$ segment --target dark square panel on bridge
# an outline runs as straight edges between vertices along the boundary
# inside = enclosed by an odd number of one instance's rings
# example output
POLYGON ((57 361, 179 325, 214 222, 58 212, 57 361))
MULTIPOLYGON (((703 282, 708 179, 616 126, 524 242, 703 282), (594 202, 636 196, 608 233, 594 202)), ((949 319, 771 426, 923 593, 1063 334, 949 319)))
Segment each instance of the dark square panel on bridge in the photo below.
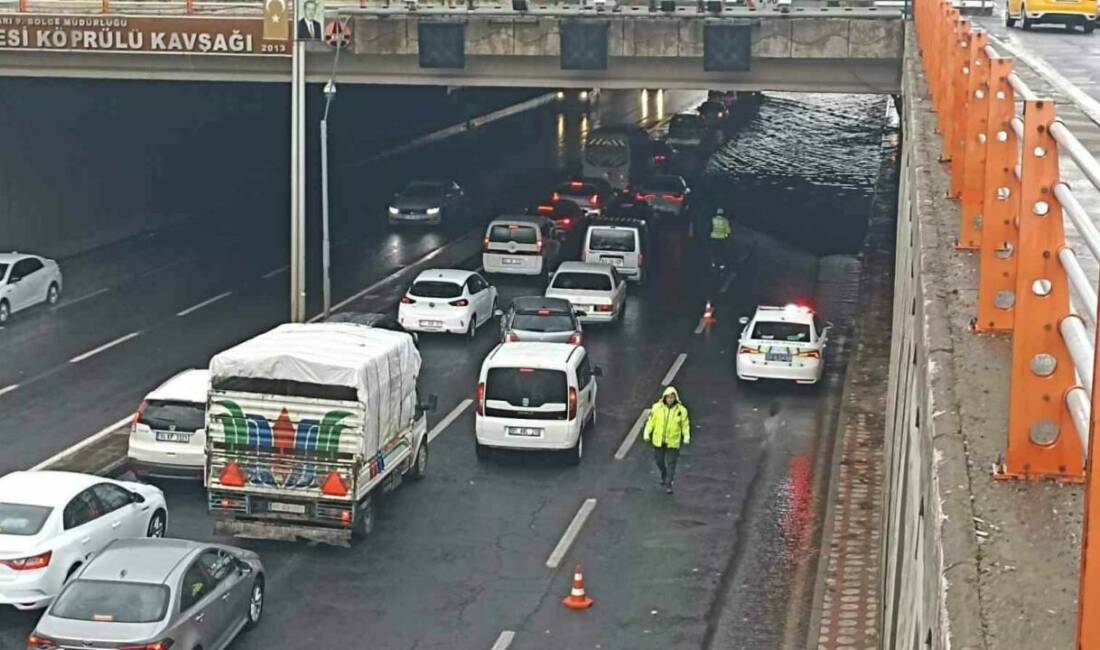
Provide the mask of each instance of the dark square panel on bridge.
POLYGON ((608 37, 609 23, 604 21, 563 20, 560 25, 560 53, 561 70, 606 70, 608 58, 608 37))
POLYGON ((751 62, 751 25, 726 25, 706 24, 704 28, 704 52, 703 63, 705 71, 749 71, 751 62))
POLYGON ((465 27, 464 23, 448 22, 427 22, 422 20, 418 24, 418 35, 419 67, 424 68, 436 68, 459 69, 465 68, 465 27))

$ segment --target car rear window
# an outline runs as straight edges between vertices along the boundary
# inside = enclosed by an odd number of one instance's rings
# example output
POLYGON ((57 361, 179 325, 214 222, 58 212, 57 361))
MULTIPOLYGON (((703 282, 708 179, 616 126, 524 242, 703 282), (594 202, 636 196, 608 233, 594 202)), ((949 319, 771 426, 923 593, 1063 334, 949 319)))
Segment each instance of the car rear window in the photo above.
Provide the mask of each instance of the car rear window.
POLYGON ((722 112, 724 108, 722 104, 708 101, 704 103, 699 107, 698 112, 703 115, 716 115, 722 112))
POLYGON ((159 621, 164 618, 169 600, 169 590, 166 585, 116 581, 76 580, 65 589, 54 604, 50 612, 52 616, 68 619, 112 623, 149 623, 159 621))
POLYGON ((659 176, 648 180, 639 191, 643 193, 663 192, 678 193, 683 191, 683 186, 679 179, 675 177, 659 176))
POLYGON ((574 331, 576 327, 571 316, 567 314, 547 314, 541 315, 536 312, 518 312, 514 318, 512 324, 512 329, 533 332, 551 332, 574 331))
POLYGON ((414 283, 410 289, 409 293, 414 296, 428 298, 453 298, 461 296, 462 292, 462 285, 450 282, 438 281, 419 281, 414 283))
POLYGON ((150 401, 145 406, 140 415, 139 422, 148 426, 153 429, 168 429, 174 426, 176 430, 185 431, 194 431, 204 427, 205 413, 205 404, 177 401, 150 401))
POLYGON ((602 251, 633 252, 636 250, 635 231, 627 230, 593 229, 590 234, 589 245, 589 249, 602 251))
POLYGON ((52 511, 51 507, 6 503, 0 503, 0 535, 33 536, 41 530, 52 511))
POLYGON ((557 289, 570 290, 610 291, 612 287, 610 276, 602 273, 568 272, 560 272, 554 276, 552 287, 557 289))
POLYGON ((556 191, 560 194, 565 195, 591 195, 599 192, 599 190, 593 185, 585 183, 567 183, 558 187, 556 191))
POLYGON ((668 131, 669 136, 674 137, 691 137, 699 134, 702 129, 701 116, 697 115, 678 115, 673 117, 670 123, 668 131))
POLYGON ((503 401, 515 406, 539 407, 545 404, 565 404, 567 400, 567 381, 565 372, 558 370, 523 368, 502 368, 491 368, 487 374, 485 400, 503 401))
POLYGON ((521 244, 535 244, 538 240, 538 235, 537 230, 534 226, 510 224, 495 225, 490 229, 489 238, 490 242, 499 243, 504 243, 513 242, 521 244))
POLYGON ((759 321, 754 326, 751 338, 757 340, 770 340, 790 342, 810 342, 810 325, 800 323, 759 321))

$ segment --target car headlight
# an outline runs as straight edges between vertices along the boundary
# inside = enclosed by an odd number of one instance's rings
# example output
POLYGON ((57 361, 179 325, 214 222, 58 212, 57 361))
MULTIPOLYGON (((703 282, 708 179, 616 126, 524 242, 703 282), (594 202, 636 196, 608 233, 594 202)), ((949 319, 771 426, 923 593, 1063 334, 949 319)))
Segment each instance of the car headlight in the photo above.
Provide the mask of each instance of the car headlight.
POLYGON ((589 96, 588 91, 581 91, 580 95, 580 99, 583 101, 587 101, 589 96))
POLYGON ((395 215, 399 213, 399 209, 393 206, 390 206, 388 210, 390 214, 395 215))
POLYGON ((563 91, 559 91, 556 93, 556 97, 559 101, 560 100, 564 99, 564 95, 565 96, 563 91))
POLYGON ((427 214, 432 215, 436 215, 440 213, 440 208, 438 207, 434 207, 427 210, 427 214))

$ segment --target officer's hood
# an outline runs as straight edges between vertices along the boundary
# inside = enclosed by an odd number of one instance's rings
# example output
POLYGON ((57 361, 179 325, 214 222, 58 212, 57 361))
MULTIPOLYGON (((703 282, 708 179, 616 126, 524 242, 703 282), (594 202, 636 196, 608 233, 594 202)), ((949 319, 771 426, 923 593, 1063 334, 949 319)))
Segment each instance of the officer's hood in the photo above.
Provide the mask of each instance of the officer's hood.
POLYGON ((662 402, 668 395, 673 395, 678 403, 679 401, 678 391, 672 386, 668 386, 663 392, 662 397, 662 402))

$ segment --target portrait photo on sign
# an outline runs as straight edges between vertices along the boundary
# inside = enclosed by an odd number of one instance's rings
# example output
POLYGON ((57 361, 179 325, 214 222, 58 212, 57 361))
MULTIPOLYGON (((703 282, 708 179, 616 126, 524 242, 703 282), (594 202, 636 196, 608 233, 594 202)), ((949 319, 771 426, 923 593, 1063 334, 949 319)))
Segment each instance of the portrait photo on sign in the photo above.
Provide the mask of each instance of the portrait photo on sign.
POLYGON ((300 40, 318 40, 322 38, 323 32, 324 7, 322 3, 317 0, 300 0, 299 3, 300 10, 297 14, 297 38, 300 40))

